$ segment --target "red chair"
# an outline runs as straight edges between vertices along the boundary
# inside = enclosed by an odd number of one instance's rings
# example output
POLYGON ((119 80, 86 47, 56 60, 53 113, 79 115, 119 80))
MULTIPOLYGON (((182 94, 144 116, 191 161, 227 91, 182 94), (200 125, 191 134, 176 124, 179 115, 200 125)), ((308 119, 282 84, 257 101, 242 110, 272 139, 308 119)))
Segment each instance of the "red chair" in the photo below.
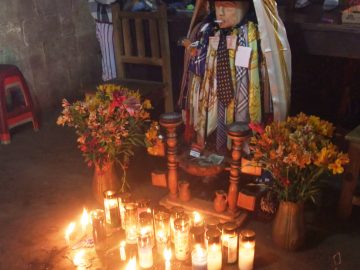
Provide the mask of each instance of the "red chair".
POLYGON ((31 121, 33 123, 33 127, 36 132, 39 128, 39 123, 33 108, 33 105, 29 89, 23 76, 19 69, 15 66, 11 65, 0 65, 0 142, 3 144, 9 144, 11 139, 9 129, 31 121))

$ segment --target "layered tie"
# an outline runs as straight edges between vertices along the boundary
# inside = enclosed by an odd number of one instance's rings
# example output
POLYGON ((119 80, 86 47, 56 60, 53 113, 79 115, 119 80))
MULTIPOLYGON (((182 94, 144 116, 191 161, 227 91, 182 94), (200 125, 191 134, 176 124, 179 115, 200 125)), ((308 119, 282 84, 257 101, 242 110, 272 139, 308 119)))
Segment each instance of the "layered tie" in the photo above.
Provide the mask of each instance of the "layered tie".
POLYGON ((226 35, 224 31, 220 31, 220 38, 217 53, 216 75, 217 81, 217 86, 218 108, 218 113, 216 147, 218 151, 225 149, 227 141, 226 118, 226 108, 229 104, 233 98, 234 91, 229 60, 229 53, 227 47, 226 39, 226 35))

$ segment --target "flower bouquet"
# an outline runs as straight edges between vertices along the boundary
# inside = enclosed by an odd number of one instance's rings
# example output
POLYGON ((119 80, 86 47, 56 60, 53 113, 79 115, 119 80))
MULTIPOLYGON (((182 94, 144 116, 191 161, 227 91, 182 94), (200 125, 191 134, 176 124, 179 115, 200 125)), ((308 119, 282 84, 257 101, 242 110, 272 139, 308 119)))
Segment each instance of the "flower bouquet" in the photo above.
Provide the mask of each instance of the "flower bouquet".
POLYGON ((78 136, 78 146, 81 151, 88 166, 94 166, 103 172, 109 165, 115 162, 121 165, 123 172, 120 191, 131 188, 126 179, 126 171, 130 157, 134 155, 134 147, 139 146, 144 146, 144 125, 146 120, 149 119, 149 114, 146 110, 151 108, 151 104, 149 100, 142 101, 139 93, 124 87, 111 84, 99 85, 95 94, 87 96, 85 100, 81 101, 77 101, 71 104, 65 99, 62 102, 63 111, 56 121, 58 125, 74 127, 78 136))
POLYGON ((255 162, 261 167, 271 173, 273 180, 270 185, 270 190, 279 198, 280 204, 273 225, 272 237, 274 241, 278 246, 290 250, 296 250, 303 244, 305 236, 304 212, 303 207, 305 201, 309 200, 316 202, 321 189, 325 174, 341 174, 344 170, 343 166, 349 162, 347 154, 342 153, 338 149, 331 141, 334 130, 334 126, 329 122, 322 120, 318 117, 314 116, 307 116, 303 112, 294 117, 288 117, 286 121, 278 122, 273 122, 264 129, 257 125, 250 125, 254 132, 254 136, 250 139, 250 148, 255 162))

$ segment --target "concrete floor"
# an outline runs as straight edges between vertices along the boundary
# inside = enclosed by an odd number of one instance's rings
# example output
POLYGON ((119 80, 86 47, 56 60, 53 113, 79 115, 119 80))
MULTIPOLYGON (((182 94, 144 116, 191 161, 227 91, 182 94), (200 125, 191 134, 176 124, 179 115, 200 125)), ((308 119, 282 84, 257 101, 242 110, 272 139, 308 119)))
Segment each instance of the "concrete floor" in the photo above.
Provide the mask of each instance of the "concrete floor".
MULTIPOLYGON (((64 239, 64 231, 69 222, 78 217, 84 206, 90 209, 98 207, 91 193, 92 170, 87 168, 77 147, 74 130, 55 126, 57 114, 45 117, 39 132, 33 132, 31 125, 24 125, 13 130, 11 145, 0 145, 0 270, 9 270, 26 269, 30 270, 51 269, 75 269, 70 260, 66 258, 67 250, 64 239)), ((257 235, 255 269, 274 270, 291 269, 295 270, 306 269, 335 269, 332 265, 331 258, 335 253, 340 252, 342 257, 342 264, 337 269, 348 270, 360 270, 360 226, 359 209, 356 209, 350 221, 346 223, 338 222, 334 216, 333 200, 338 195, 336 190, 325 197, 326 201, 320 211, 310 212, 307 225, 308 232, 305 246, 302 250, 295 252, 282 251, 273 245, 271 238, 271 223, 249 219, 245 226, 254 229, 257 235), (317 213, 314 218, 310 218, 310 213, 317 213)), ((140 153, 131 164, 129 175, 136 197, 150 197, 155 204, 166 193, 165 189, 151 187, 150 170, 164 166, 163 162, 140 153), (141 170, 137 169, 141 165, 141 170)), ((96 269, 95 265, 89 269, 96 269)), ((233 266, 228 269, 237 269, 233 266)))

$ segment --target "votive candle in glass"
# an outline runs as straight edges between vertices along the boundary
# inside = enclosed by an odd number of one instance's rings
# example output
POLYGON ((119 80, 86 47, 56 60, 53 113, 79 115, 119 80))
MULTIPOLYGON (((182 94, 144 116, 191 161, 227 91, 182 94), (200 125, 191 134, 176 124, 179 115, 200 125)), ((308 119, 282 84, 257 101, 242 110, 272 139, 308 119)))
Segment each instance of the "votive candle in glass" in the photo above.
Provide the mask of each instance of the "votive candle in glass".
POLYGON ((125 228, 126 242, 129 244, 136 244, 137 242, 137 223, 138 219, 137 212, 137 207, 136 203, 127 203, 125 206, 125 228))
POLYGON ((93 231, 92 230, 93 240, 96 248, 102 248, 106 241, 106 236, 105 219, 105 215, 103 210, 101 209, 96 209, 92 211, 91 210, 90 214, 93 231))
POLYGON ((240 232, 239 243, 239 249, 238 266, 239 270, 251 270, 253 269, 255 250, 255 232, 251 230, 244 230, 240 232))
POLYGON ((144 269, 151 268, 153 265, 153 258, 152 249, 151 238, 149 232, 145 230, 146 231, 141 231, 138 240, 138 252, 139 264, 141 268, 146 268, 144 269))
POLYGON ((237 226, 234 222, 228 222, 223 225, 222 230, 222 241, 223 259, 225 263, 230 264, 235 263, 237 259, 238 249, 237 250, 238 245, 238 241, 237 226))
POLYGON ((204 227, 204 220, 203 216, 199 213, 195 211, 194 211, 192 215, 192 227, 204 227))
POLYGON ((126 203, 130 203, 131 201, 131 194, 127 192, 122 192, 124 193, 118 193, 117 196, 119 208, 121 223, 121 227, 124 231, 125 229, 125 207, 126 203))
POLYGON ((163 254, 164 250, 167 246, 170 235, 170 229, 169 225, 170 219, 170 214, 166 212, 160 211, 154 215, 155 235, 156 240, 157 250, 159 254, 163 254))
POLYGON ((119 250, 120 256, 120 260, 122 261, 126 261, 126 241, 121 241, 120 244, 119 250))
POLYGON ((150 204, 150 200, 146 199, 140 199, 142 200, 137 200, 138 210, 138 215, 140 218, 140 214, 143 212, 149 212, 149 209, 151 213, 150 204))
POLYGON ((142 212, 139 216, 139 222, 138 226, 139 232, 144 231, 148 232, 150 235, 152 246, 153 248, 155 245, 154 228, 153 221, 153 217, 151 213, 146 212, 142 212))
POLYGON ((165 268, 165 270, 171 270, 171 259, 172 255, 171 248, 165 248, 164 251, 165 268))
POLYGON ((207 256, 208 270, 221 270, 222 268, 222 258, 221 237, 221 232, 217 229, 210 229, 206 232, 207 246, 207 251, 208 249, 207 256))
POLYGON ((189 230, 190 228, 189 219, 187 216, 183 215, 183 216, 179 218, 174 221, 174 244, 175 256, 177 260, 184 261, 188 258, 190 253, 189 236, 189 230))
POLYGON ((193 249, 192 254, 191 252, 192 269, 195 270, 207 270, 207 254, 206 250, 204 246, 200 244, 196 244, 193 249))
POLYGON ((104 192, 104 206, 106 223, 110 225, 115 228, 119 228, 121 225, 120 213, 119 211, 118 200, 116 192, 113 190, 109 190, 104 192))
POLYGON ((170 233, 171 243, 174 243, 174 221, 178 218, 185 214, 184 208, 182 207, 174 206, 176 207, 171 208, 170 213, 170 233))

